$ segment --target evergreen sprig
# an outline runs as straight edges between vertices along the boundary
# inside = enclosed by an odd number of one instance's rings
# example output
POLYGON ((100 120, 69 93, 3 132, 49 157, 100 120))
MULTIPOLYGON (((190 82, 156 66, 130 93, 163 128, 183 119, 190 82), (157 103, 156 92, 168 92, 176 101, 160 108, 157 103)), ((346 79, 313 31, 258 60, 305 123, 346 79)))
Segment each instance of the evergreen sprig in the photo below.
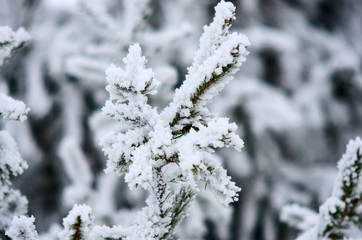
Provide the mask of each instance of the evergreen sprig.
POLYGON ((359 137, 348 143, 346 151, 338 163, 339 172, 333 190, 332 194, 321 206, 319 210, 319 215, 310 210, 305 210, 296 206, 289 206, 282 210, 282 220, 289 222, 292 226, 296 226, 293 217, 303 214, 304 223, 298 223, 299 226, 308 226, 308 228, 298 227, 305 232, 297 240, 311 240, 328 239, 335 240, 346 239, 355 236, 350 236, 350 230, 356 228, 361 230, 362 224, 362 212, 358 210, 361 206, 362 200, 362 141, 359 137))
POLYGON ((170 222, 168 226, 168 231, 159 239, 168 239, 174 231, 174 230, 177 225, 186 215, 186 211, 195 197, 197 192, 189 186, 187 185, 183 185, 177 194, 176 193, 172 202, 172 206, 167 212, 168 215, 170 211, 171 218, 170 222))
POLYGON ((358 223, 361 216, 361 212, 359 215, 356 211, 361 204, 362 198, 362 191, 358 194, 358 185, 360 184, 362 171, 362 159, 361 148, 358 148, 355 153, 355 158, 353 161, 353 163, 342 170, 341 175, 343 176, 341 189, 343 194, 339 198, 343 203, 343 207, 337 206, 335 212, 329 212, 331 219, 330 223, 327 224, 322 232, 321 236, 327 236, 328 238, 333 240, 338 239, 343 239, 345 236, 342 231, 348 228, 348 224, 358 223))

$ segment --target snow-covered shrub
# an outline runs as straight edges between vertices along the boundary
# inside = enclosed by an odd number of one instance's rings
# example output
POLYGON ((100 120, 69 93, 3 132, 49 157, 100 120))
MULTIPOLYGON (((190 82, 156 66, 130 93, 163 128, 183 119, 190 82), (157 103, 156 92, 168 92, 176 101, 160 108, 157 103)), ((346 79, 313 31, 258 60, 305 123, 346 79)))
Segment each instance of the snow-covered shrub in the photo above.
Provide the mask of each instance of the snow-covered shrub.
POLYGON ((346 151, 338 163, 338 167, 339 171, 331 196, 320 206, 318 214, 311 210, 294 205, 287 206, 282 210, 281 219, 286 222, 304 232, 303 234, 298 237, 298 240, 336 239, 344 239, 349 238, 358 239, 362 238, 362 211, 361 207, 362 199, 362 141, 359 137, 348 143, 346 151))

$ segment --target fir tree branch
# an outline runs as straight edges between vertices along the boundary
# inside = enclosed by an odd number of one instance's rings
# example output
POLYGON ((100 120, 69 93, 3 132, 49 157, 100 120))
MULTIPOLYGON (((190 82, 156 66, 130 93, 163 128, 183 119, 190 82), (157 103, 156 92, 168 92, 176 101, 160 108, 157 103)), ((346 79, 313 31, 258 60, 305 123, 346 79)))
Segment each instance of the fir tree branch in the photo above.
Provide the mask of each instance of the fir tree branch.
POLYGON ((237 58, 239 55, 238 51, 240 46, 239 44, 231 53, 234 59, 233 63, 231 63, 227 65, 222 67, 222 71, 219 75, 215 72, 213 72, 210 79, 204 79, 203 83, 197 88, 196 92, 192 94, 191 99, 190 99, 193 105, 196 105, 198 101, 201 97, 211 86, 219 81, 226 75, 231 72, 232 68, 234 68, 237 62, 237 58))
MULTIPOLYGON (((356 138, 348 143, 346 151, 338 163, 339 170, 336 181, 334 185, 332 194, 321 206, 319 210, 319 215, 316 221, 314 221, 315 217, 312 217, 314 223, 304 223, 303 225, 307 226, 310 228, 301 230, 306 230, 298 239, 302 240, 306 239, 310 240, 325 239, 338 240, 347 238, 349 234, 348 230, 355 228, 361 228, 362 224, 361 219, 361 212, 357 212, 357 208, 361 207, 362 197, 362 141, 360 138, 356 138)), ((293 214, 293 210, 289 206, 288 209, 283 210, 283 219, 293 225, 293 219, 285 215, 299 215, 298 214, 300 208, 297 208, 296 214, 293 214)), ((305 214, 309 211, 303 210, 305 214)))
POLYGON ((358 148, 355 153, 355 159, 352 164, 341 170, 341 175, 343 176, 341 185, 342 194, 339 198, 343 203, 343 207, 336 206, 337 210, 333 213, 329 212, 332 221, 326 225, 324 229, 321 236, 326 236, 330 239, 334 240, 339 239, 343 239, 344 235, 341 231, 346 228, 346 224, 356 218, 356 209, 360 206, 362 198, 362 192, 360 193, 356 192, 361 177, 362 163, 362 159, 361 148, 358 148))
POLYGON ((167 214, 168 213, 170 212, 171 218, 170 222, 168 226, 168 231, 159 239, 168 239, 172 234, 174 230, 177 225, 186 215, 186 211, 189 207, 196 195, 196 191, 191 188, 191 186, 187 185, 183 185, 179 191, 180 192, 176 193, 173 199, 172 203, 172 207, 168 210, 167 214))
POLYGON ((88 240, 92 225, 95 217, 91 213, 91 207, 84 205, 75 205, 72 210, 68 213, 67 217, 63 219, 64 230, 58 234, 58 237, 63 240, 88 240))
POLYGON ((147 94, 153 94, 156 86, 152 71, 145 68, 146 59, 141 56, 141 48, 137 45, 131 46, 128 54, 124 61, 126 65, 125 70, 113 66, 106 71, 108 84, 106 88, 110 94, 110 98, 103 109, 106 114, 124 122, 137 121, 124 133, 112 134, 102 141, 103 149, 108 157, 107 169, 114 171, 118 174, 126 172, 125 179, 131 189, 140 186, 151 193, 146 201, 147 205, 136 219, 135 230, 131 233, 133 239, 167 239, 171 237, 176 226, 186 214, 187 210, 197 191, 197 183, 202 182, 208 184, 222 203, 226 204, 237 199, 237 192, 241 189, 236 187, 219 162, 210 156, 214 148, 231 146, 239 150, 243 145, 242 141, 235 133, 237 128, 235 124, 230 124, 226 118, 219 118, 207 112, 206 104, 220 92, 231 79, 231 75, 236 72, 248 53, 246 49, 249 43, 243 35, 227 33, 234 15, 235 7, 229 2, 222 1, 216 8, 216 15, 213 22, 207 27, 200 41, 200 49, 196 54, 193 64, 182 86, 176 91, 174 99, 166 109, 159 114, 147 102, 147 94), (178 172, 176 176, 166 177, 165 172, 169 168, 176 168, 178 172), (183 182, 182 187, 177 191, 171 189, 170 182, 177 183, 183 182))

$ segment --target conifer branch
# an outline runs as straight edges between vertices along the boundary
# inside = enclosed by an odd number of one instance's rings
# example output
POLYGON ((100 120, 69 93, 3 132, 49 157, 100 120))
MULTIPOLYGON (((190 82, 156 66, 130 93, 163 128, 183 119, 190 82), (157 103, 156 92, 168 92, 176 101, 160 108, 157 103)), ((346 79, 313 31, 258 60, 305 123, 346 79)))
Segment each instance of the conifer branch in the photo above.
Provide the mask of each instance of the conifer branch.
POLYGON ((63 219, 64 230, 58 234, 59 238, 63 240, 88 240, 92 229, 92 225, 95 217, 91 213, 91 207, 84 205, 75 205, 71 211, 69 212, 67 217, 63 219))
POLYGON ((243 142, 235 133, 237 128, 235 124, 230 124, 226 118, 219 118, 208 113, 206 104, 220 92, 231 79, 231 75, 236 72, 248 53, 246 48, 249 44, 245 36, 235 33, 229 34, 228 30, 234 17, 234 6, 228 2, 222 1, 216 8, 216 14, 213 22, 207 27, 200 41, 200 49, 196 54, 193 64, 182 86, 177 90, 174 98, 168 107, 159 113, 147 103, 147 94, 154 94, 158 84, 151 70, 145 67, 146 59, 141 56, 141 48, 137 45, 131 46, 128 54, 124 61, 126 65, 125 70, 112 66, 107 71, 107 80, 109 84, 106 88, 110 95, 110 99, 106 103, 103 112, 115 119, 130 126, 124 133, 112 133, 102 141, 103 150, 109 159, 107 163, 107 171, 112 171, 118 174, 125 174, 125 179, 131 189, 139 186, 150 192, 146 205, 138 217, 129 238, 134 239, 170 239, 176 226, 186 214, 188 209, 198 190, 197 184, 204 183, 215 193, 220 202, 227 204, 237 199, 239 189, 232 181, 216 158, 212 157, 211 153, 215 148, 230 147, 240 150, 243 146, 243 142), (164 174, 167 168, 176 168, 179 172, 176 176, 168 177, 164 174), (170 187, 170 183, 179 184, 183 185, 176 191, 170 187))
POLYGON ((13 53, 24 46, 26 41, 30 39, 30 35, 22 28, 21 28, 16 31, 12 31, 10 27, 6 26, 0 26, 0 67, 4 63, 6 59, 10 57, 13 53))
POLYGON ((170 222, 168 226, 168 231, 159 239, 167 239, 170 237, 178 223, 186 216, 186 211, 189 207, 196 195, 196 191, 191 188, 191 186, 183 185, 185 186, 182 186, 178 193, 176 193, 172 202, 172 207, 168 209, 167 215, 170 211, 171 218, 170 222))
MULTIPOLYGON (((313 221, 312 224, 306 222, 297 224, 300 225, 308 226, 310 229, 300 228, 306 231, 297 240, 306 240, 329 239, 333 240, 349 238, 348 230, 355 228, 360 229, 362 225, 361 219, 362 217, 362 213, 356 210, 361 206, 362 196, 362 141, 360 138, 356 138, 348 143, 346 152, 338 163, 339 172, 333 190, 332 195, 320 206, 318 218, 312 217, 313 221)), ((292 215, 298 215, 298 213, 294 214, 295 210, 300 213, 299 208, 294 208, 288 207, 283 210, 282 216, 282 220, 289 222, 294 225, 292 215)), ((305 215, 304 219, 312 219, 308 216, 312 214, 305 210, 303 211, 305 215)))
POLYGON ((352 142, 348 145, 347 153, 343 156, 339 165, 340 169, 338 179, 339 183, 337 183, 333 192, 334 197, 338 198, 342 202, 335 205, 336 211, 321 212, 324 215, 328 214, 331 221, 329 222, 319 230, 320 237, 325 236, 331 239, 342 239, 344 236, 343 231, 348 224, 354 224, 355 221, 361 217, 357 215, 356 208, 361 206, 362 196, 362 190, 357 191, 361 184, 362 178, 362 157, 361 153, 362 149, 362 142, 360 139, 356 139, 356 143, 352 142), (351 149, 353 144, 357 146, 359 141, 358 148, 351 149), (350 161, 347 166, 346 161, 350 161), (341 161, 345 159, 345 163, 341 161), (354 151, 354 154, 351 152, 354 151))
MULTIPOLYGON (((30 236, 34 236, 32 232, 27 236, 27 230, 32 230, 29 228, 34 218, 28 221, 24 220, 25 226, 21 227, 19 223, 23 217, 17 219, 15 216, 26 214, 28 201, 19 191, 12 188, 12 184, 10 180, 11 176, 17 176, 23 173, 28 166, 20 154, 18 146, 14 139, 7 131, 1 130, 0 133, 0 231, 4 232, 13 222, 16 226, 10 228, 10 229, 6 232, 13 236, 19 236, 19 239, 30 239, 30 236)), ((0 67, 9 56, 16 50, 23 46, 24 42, 30 38, 24 29, 20 29, 14 32, 8 27, 0 27, 0 67)), ((14 99, 0 92, 0 118, 6 120, 13 120, 22 121, 26 120, 29 110, 23 102, 14 99)))

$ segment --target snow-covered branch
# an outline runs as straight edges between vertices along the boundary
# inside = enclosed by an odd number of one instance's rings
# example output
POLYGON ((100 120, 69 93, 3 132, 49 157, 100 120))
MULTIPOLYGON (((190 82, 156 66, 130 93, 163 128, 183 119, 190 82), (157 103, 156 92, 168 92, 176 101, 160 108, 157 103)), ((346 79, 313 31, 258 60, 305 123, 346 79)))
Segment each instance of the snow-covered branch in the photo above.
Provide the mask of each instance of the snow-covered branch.
POLYGON ((58 234, 59 239, 66 240, 84 240, 89 239, 89 236, 94 219, 94 217, 91 213, 91 207, 84 205, 75 205, 71 211, 69 212, 67 217, 63 219, 64 230, 58 234))
POLYGON ((15 51, 23 46, 25 42, 26 41, 30 39, 30 35, 22 28, 19 29, 15 32, 13 32, 11 28, 7 26, 1 26, 0 29, 0 66, 3 65, 4 61, 15 51))
MULTIPOLYGON (((11 175, 17 176, 23 173, 24 169, 28 168, 27 164, 23 159, 19 151, 18 145, 10 134, 6 130, 1 130, 0 133, 0 234, 4 233, 6 229, 10 226, 11 221, 14 216, 25 214, 27 211, 27 207, 28 201, 18 190, 14 190, 11 186, 12 184, 10 180, 11 175)), ((0 67, 3 63, 5 58, 9 57, 12 52, 13 51, 21 47, 26 40, 30 38, 24 29, 20 29, 16 32, 14 32, 8 27, 0 27, 0 67)), ((23 102, 14 99, 0 92, 0 118, 6 120, 15 120, 24 121, 29 110, 23 102)), ((14 220, 15 224, 19 225, 19 221, 14 220)), ((24 237, 19 239, 29 239, 24 237)))
POLYGON ((16 240, 36 240, 38 239, 38 235, 35 229, 34 223, 35 219, 33 216, 31 217, 20 216, 20 217, 15 216, 12 221, 11 223, 11 227, 6 231, 6 235, 10 237, 11 239, 16 240))
POLYGON ((24 103, 22 101, 16 100, 8 96, 3 93, 0 93, 0 118, 10 120, 16 120, 23 121, 27 119, 27 114, 30 110, 30 109, 26 107, 24 103))
POLYGON ((112 66, 106 71, 109 84, 106 89, 110 94, 110 98, 103 109, 105 114, 133 127, 124 133, 115 132, 104 139, 102 143, 103 149, 108 158, 107 171, 113 171, 119 174, 125 173, 125 179, 131 189, 140 186, 150 192, 146 206, 140 214, 136 221, 135 239, 165 239, 171 236, 176 225, 185 215, 190 203, 198 192, 198 183, 203 183, 213 190, 222 203, 226 204, 237 200, 239 190, 227 175, 220 163, 212 154, 214 148, 231 146, 239 150, 243 147, 243 142, 235 133, 237 125, 228 123, 228 119, 214 116, 208 112, 206 106, 224 87, 232 79, 231 75, 236 72, 248 53, 246 49, 249 44, 245 36, 228 32, 231 22, 234 18, 234 7, 231 3, 222 1, 215 9, 216 15, 212 23, 207 27, 200 41, 200 49, 196 54, 193 64, 182 86, 176 92, 174 99, 166 109, 159 114, 155 109, 147 103, 147 95, 156 93, 158 83, 151 70, 145 68, 146 59, 141 56, 141 50, 138 44, 131 46, 128 54, 124 61, 126 65, 125 70, 112 66), (176 172, 175 176, 171 179, 165 176, 166 170, 176 172))
POLYGON ((359 137, 354 140, 351 140, 347 146, 347 150, 338 163, 339 172, 334 186, 332 194, 319 208, 319 216, 317 217, 310 211, 296 207, 285 207, 282 214, 282 219, 291 225, 305 231, 298 239, 300 240, 327 239, 343 239, 347 237, 354 237, 361 238, 362 234, 359 230, 362 226, 362 213, 359 208, 362 200, 362 141, 359 137), (296 224, 295 217, 301 215, 302 222, 296 224))

